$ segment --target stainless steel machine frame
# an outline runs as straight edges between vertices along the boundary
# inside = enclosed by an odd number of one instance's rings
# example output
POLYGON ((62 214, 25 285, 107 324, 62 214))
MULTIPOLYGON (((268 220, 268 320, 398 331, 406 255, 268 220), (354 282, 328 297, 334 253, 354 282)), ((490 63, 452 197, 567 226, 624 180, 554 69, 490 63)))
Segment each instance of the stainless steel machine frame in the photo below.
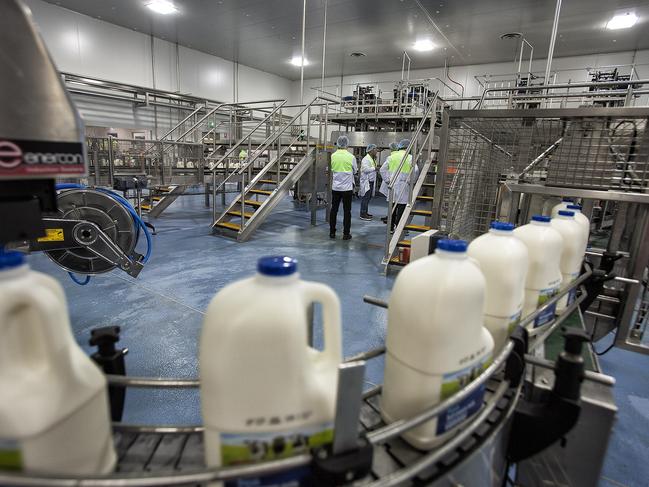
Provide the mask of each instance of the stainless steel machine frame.
POLYGON ((585 213, 590 217, 598 201, 613 203, 622 208, 633 207, 633 222, 627 225, 624 209, 614 221, 607 251, 622 251, 627 266, 617 266, 617 283, 624 287, 620 313, 616 316, 598 316, 602 319, 614 320, 617 327, 616 346, 649 354, 649 348, 642 343, 641 336, 646 326, 647 291, 644 281, 649 258, 649 108, 630 107, 608 108, 588 107, 576 109, 450 110, 444 113, 438 165, 432 226, 446 230, 456 237, 471 239, 486 231, 491 220, 505 219, 515 223, 527 223, 530 213, 541 208, 532 197, 573 197, 583 200, 585 213), (629 248, 619 248, 624 235, 629 248))

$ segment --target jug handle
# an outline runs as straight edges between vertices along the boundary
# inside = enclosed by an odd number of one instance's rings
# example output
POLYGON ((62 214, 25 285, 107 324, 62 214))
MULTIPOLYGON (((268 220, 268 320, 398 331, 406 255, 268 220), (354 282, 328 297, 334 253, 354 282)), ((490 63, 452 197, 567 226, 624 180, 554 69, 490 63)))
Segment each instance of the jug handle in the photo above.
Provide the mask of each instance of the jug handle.
MULTIPOLYGON (((10 299, 0 300, 0 322, 3 322, 3 317, 7 315, 11 310, 21 306, 27 306, 36 302, 35 310, 39 319, 39 329, 46 344, 45 351, 49 358, 52 359, 52 350, 57 347, 62 338, 57 327, 52 326, 52 318, 58 315, 60 312, 65 311, 67 321, 67 310, 62 310, 60 306, 52 305, 53 301, 44 299, 43 294, 38 293, 28 297, 24 295, 18 295, 16 300, 10 299)), ((48 290, 41 290, 46 293, 49 292, 58 298, 54 293, 48 290)))
POLYGON ((326 285, 312 282, 303 282, 303 288, 307 304, 314 302, 318 302, 322 304, 324 339, 324 349, 322 353, 330 360, 337 364, 342 362, 341 315, 341 308, 339 299, 333 290, 326 285))

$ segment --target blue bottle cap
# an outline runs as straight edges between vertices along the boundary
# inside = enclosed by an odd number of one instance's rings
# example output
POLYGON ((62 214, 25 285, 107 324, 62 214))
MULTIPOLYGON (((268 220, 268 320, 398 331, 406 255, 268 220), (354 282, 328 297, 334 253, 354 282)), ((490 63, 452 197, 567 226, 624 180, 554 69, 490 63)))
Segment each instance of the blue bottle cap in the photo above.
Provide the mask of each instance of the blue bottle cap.
POLYGON ((285 276, 293 274, 297 271, 297 260, 287 256, 266 256, 268 257, 263 257, 258 260, 257 267, 258 272, 264 275, 271 276, 285 276))
POLYGON ((467 250, 468 245, 467 241, 463 240, 441 239, 443 240, 438 241, 437 245, 437 249, 446 251, 459 253, 468 251, 467 250))
POLYGON ((571 205, 567 205, 567 209, 570 210, 577 210, 581 211, 582 210, 582 206, 581 205, 573 204, 571 205))
POLYGON ((510 223, 506 222, 493 221, 490 225, 490 228, 497 230, 506 231, 513 231, 514 227, 514 225, 510 223))
POLYGON ((4 270, 14 268, 24 264, 25 260, 24 256, 21 252, 13 251, 7 251, 0 247, 0 270, 4 270))
POLYGON ((573 198, 562 197, 562 202, 572 202, 574 201, 573 198))
POLYGON ((549 223, 551 221, 551 217, 547 216, 539 215, 533 215, 531 219, 533 221, 549 223))
POLYGON ((560 210, 557 214, 561 216, 574 217, 575 213, 572 211, 560 210))

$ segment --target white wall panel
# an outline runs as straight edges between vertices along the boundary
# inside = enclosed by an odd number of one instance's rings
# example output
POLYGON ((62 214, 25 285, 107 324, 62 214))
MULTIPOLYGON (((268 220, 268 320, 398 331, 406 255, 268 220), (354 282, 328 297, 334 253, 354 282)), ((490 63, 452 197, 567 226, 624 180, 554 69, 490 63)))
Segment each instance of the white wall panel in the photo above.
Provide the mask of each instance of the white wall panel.
MULTIPOLYGON (((152 54, 150 36, 111 24, 38 0, 26 0, 42 35, 59 70, 67 72, 147 87, 153 87, 154 79, 156 88, 169 91, 178 91, 177 62, 180 68, 180 93, 227 102, 233 101, 233 78, 234 62, 181 46, 176 50, 175 44, 159 39, 154 39, 152 54)), ((94 98, 74 97, 88 125, 112 125, 128 127, 153 127, 152 109, 134 109, 127 103, 105 100, 95 102, 94 98)), ((273 98, 288 98, 291 93, 291 81, 287 79, 245 66, 239 66, 238 84, 240 102, 273 98)))

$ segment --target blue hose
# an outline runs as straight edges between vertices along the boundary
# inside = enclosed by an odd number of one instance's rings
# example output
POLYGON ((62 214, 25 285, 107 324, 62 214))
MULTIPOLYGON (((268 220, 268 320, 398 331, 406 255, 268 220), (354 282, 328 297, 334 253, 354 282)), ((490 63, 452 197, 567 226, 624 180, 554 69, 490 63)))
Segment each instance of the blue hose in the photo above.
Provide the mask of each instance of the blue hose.
MULTIPOLYGON (((101 188, 94 188, 95 190, 108 195, 120 203, 130 214, 138 227, 138 235, 140 227, 144 233, 147 244, 147 249, 142 261, 145 265, 147 263, 151 255, 153 246, 151 234, 143 221, 128 200, 127 200, 113 191, 101 188)), ((86 189, 86 187, 82 185, 73 183, 61 183, 56 185, 56 190, 77 189, 86 189)), ((87 285, 91 277, 87 275, 85 281, 79 281, 70 271, 68 274, 74 282, 80 285, 87 285)))
POLYGON ((69 277, 77 284, 80 285, 87 285, 89 282, 91 277, 90 275, 86 275, 84 280, 82 281, 77 278, 74 273, 70 272, 68 272, 69 277))

